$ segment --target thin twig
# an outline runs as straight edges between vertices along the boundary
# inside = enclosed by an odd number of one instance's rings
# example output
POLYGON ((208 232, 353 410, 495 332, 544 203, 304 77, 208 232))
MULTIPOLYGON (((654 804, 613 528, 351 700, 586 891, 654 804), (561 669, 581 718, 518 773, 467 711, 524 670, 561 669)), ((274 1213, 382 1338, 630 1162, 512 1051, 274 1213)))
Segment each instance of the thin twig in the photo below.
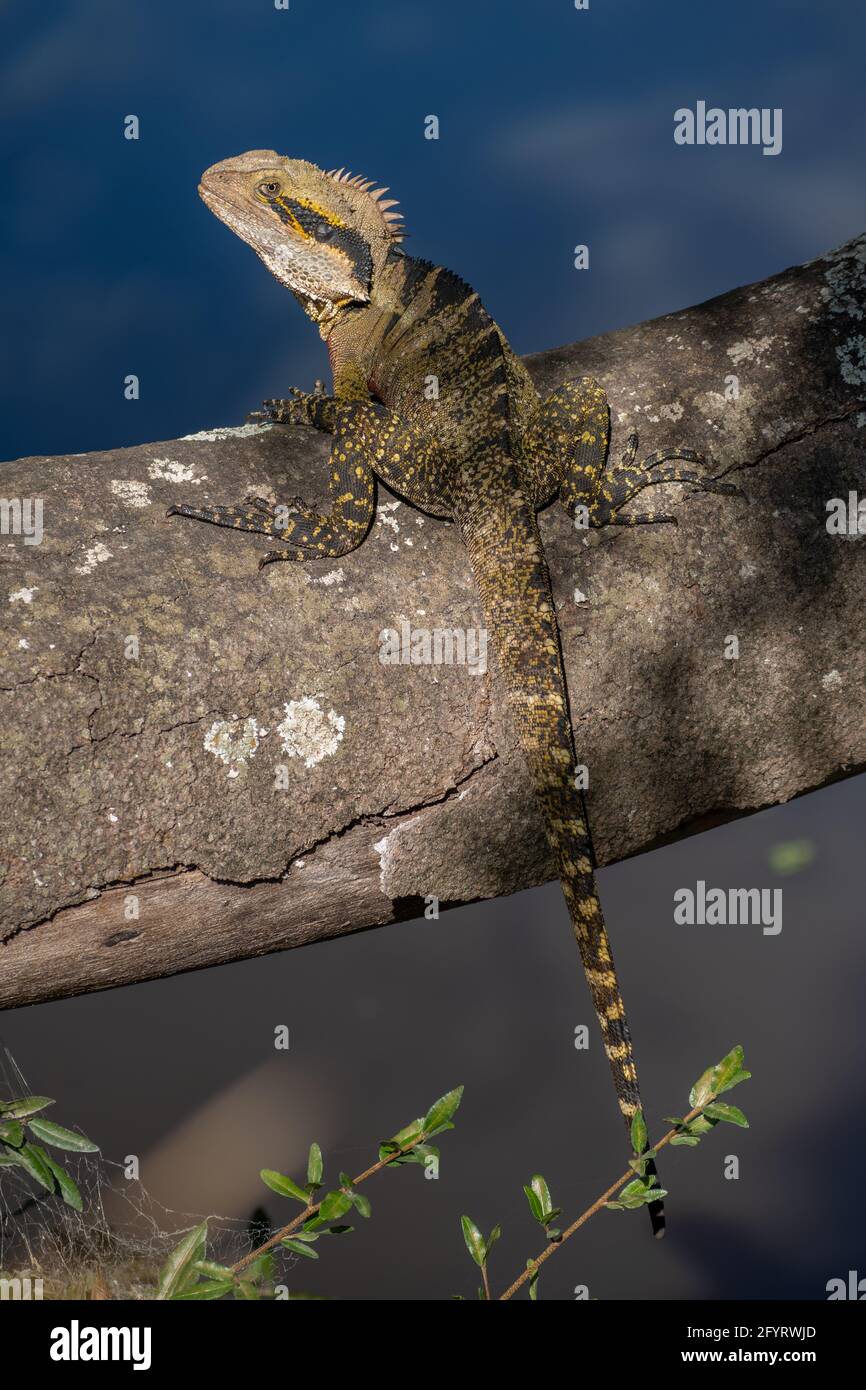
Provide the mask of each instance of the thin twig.
MULTIPOLYGON (((545 1261, 614 1196, 624 1183, 633 1179, 635 1175, 634 1170, 630 1168, 620 1177, 553 1242, 549 1243, 539 1256, 530 1262, 523 1272, 500 1297, 498 1301, 507 1301, 533 1275, 541 1264, 545 1261)), ((650 1146, 654 1153, 664 1147, 708 1106, 718 1098, 712 1093, 704 1103, 691 1111, 674 1127, 669 1130, 657 1144, 650 1146)))
MULTIPOLYGON (((324 1196, 319 1202, 308 1206, 291 1222, 284 1226, 263 1244, 249 1253, 231 1267, 232 1273, 238 1273, 288 1236, 311 1217, 317 1213, 325 1200, 324 1196)), ((352 1180, 350 1185, 352 1189, 358 1186, 405 1154, 411 1151, 426 1140, 426 1132, 422 1132, 418 1137, 385 1158, 378 1161, 369 1167, 352 1180)), ((347 1192, 346 1188, 340 1186, 339 1191, 347 1192)))

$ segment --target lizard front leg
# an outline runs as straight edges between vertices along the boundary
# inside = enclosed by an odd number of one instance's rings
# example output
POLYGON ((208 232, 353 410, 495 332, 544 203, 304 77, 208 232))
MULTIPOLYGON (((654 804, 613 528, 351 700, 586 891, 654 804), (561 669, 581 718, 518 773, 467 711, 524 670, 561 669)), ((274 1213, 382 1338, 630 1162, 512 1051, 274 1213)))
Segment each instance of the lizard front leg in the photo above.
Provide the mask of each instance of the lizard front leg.
POLYGON ((268 552, 260 562, 260 566, 276 560, 302 560, 314 558, 338 558, 357 548, 367 534, 375 509, 375 477, 371 462, 382 421, 371 403, 356 402, 340 406, 335 422, 329 472, 330 510, 326 513, 314 512, 298 500, 272 507, 262 499, 248 498, 241 505, 210 508, 182 505, 171 507, 167 515, 180 515, 239 530, 264 534, 280 542, 282 549, 268 552))
POLYGON ((309 425, 323 432, 334 433, 341 406, 368 403, 370 398, 366 373, 354 357, 347 356, 333 363, 334 383, 333 394, 328 393, 323 382, 317 379, 312 392, 305 392, 297 388, 290 388, 288 398, 267 400, 262 403, 262 409, 250 413, 247 418, 252 422, 261 422, 309 425))
POLYGON ((298 388, 290 388, 288 398, 269 399, 262 402, 262 408, 248 413, 247 420, 252 423, 276 423, 296 425, 308 425, 326 433, 333 433, 340 401, 337 396, 329 394, 321 381, 317 380, 312 392, 305 392, 298 388))
MULTIPOLYGON (((420 429, 380 405, 369 403, 377 415, 378 423, 371 459, 373 470, 383 482, 414 505, 438 518, 451 518, 451 509, 448 480, 443 458, 433 441, 420 429)), ((328 395, 320 381, 312 394, 294 390, 291 399, 264 402, 262 411, 250 413, 248 419, 294 424, 307 423, 324 432, 333 433, 338 412, 343 404, 339 397, 328 395)))

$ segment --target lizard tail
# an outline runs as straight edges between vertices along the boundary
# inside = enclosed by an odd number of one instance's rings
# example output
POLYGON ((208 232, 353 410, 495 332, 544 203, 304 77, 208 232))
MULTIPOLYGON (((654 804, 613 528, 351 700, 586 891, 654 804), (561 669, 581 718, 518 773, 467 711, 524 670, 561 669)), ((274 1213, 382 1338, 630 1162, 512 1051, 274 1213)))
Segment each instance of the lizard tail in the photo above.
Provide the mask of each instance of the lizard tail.
MULTIPOLYGON (((558 632, 549 576, 534 511, 512 478, 498 495, 474 496, 455 508, 508 694, 509 712, 516 727, 556 864, 611 1069, 618 1102, 628 1128, 641 1103, 631 1038, 595 880, 591 840, 582 795, 575 785, 575 757, 558 632)), ((648 1205, 654 1234, 661 1237, 665 1225, 662 1201, 648 1205)))

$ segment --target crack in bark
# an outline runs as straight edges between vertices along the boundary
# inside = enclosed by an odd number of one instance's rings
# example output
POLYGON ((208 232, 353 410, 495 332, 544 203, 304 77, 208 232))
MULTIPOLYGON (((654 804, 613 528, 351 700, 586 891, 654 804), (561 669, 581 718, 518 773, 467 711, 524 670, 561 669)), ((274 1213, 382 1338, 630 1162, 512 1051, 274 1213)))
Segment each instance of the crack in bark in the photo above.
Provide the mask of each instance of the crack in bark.
POLYGON ((0 693, 13 693, 22 688, 44 681, 49 681, 59 679, 67 679, 79 675, 99 683, 98 677, 94 676, 87 672, 82 671, 80 667, 85 653, 94 646, 100 634, 96 629, 92 637, 81 649, 76 657, 74 666, 68 670, 49 672, 38 672, 34 675, 23 680, 14 682, 11 686, 0 686, 0 693))
POLYGON ((824 416, 817 420, 809 423, 801 429, 762 451, 753 459, 735 463, 716 476, 721 479, 741 470, 754 468, 782 450, 816 435, 832 424, 841 423, 866 408, 866 401, 857 398, 844 409, 835 414, 824 416))
POLYGON ((266 884, 277 884, 287 880, 295 863, 316 853, 319 849, 343 838, 357 828, 368 825, 379 828, 390 823, 408 820, 421 812, 445 804, 455 798, 477 774, 498 760, 499 753, 494 749, 490 754, 458 776, 450 787, 438 796, 423 799, 416 804, 393 811, 388 808, 359 815, 303 846, 287 862, 285 868, 274 874, 265 874, 243 879, 219 876, 209 872, 197 864, 177 862, 152 868, 126 878, 119 878, 91 885, 75 898, 58 906, 43 916, 31 922, 19 924, 0 939, 0 950, 19 935, 51 923, 61 913, 72 911, 116 889, 133 887, 139 884, 162 881, 197 872, 213 884, 249 889, 266 884))

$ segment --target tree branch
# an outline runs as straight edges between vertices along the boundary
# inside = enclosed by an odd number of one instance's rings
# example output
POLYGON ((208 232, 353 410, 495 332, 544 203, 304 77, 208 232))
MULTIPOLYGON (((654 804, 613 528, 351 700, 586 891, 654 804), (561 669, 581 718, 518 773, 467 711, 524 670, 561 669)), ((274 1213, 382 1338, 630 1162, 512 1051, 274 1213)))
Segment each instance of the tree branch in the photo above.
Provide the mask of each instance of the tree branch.
MULTIPOLYGON (((507 893, 543 881, 553 873, 521 761, 505 729, 499 679, 458 665, 383 665, 378 658, 381 629, 480 627, 480 608, 457 534, 380 490, 379 518, 361 550, 339 561, 255 568, 266 542, 163 515, 178 500, 234 502, 247 493, 323 500, 328 441, 300 428, 245 428, 128 449, 4 465, 4 497, 45 500, 42 545, 9 535, 1 553, 7 598, 0 650, 4 743, 5 874, 0 892, 0 1008, 60 997, 273 951, 419 914, 425 894, 450 905, 507 893)), ((596 375, 612 399, 615 450, 638 427, 642 454, 677 442, 704 449, 747 492, 750 503, 668 489, 681 526, 577 533, 558 507, 541 516, 559 611, 579 756, 590 769, 589 809, 601 864, 819 787, 866 767, 866 648, 858 640, 866 599, 862 539, 827 534, 826 502, 866 490, 866 236, 827 256, 687 311, 528 359, 542 392, 575 375, 596 375), (739 659, 724 659, 727 637, 739 638, 739 659)))

